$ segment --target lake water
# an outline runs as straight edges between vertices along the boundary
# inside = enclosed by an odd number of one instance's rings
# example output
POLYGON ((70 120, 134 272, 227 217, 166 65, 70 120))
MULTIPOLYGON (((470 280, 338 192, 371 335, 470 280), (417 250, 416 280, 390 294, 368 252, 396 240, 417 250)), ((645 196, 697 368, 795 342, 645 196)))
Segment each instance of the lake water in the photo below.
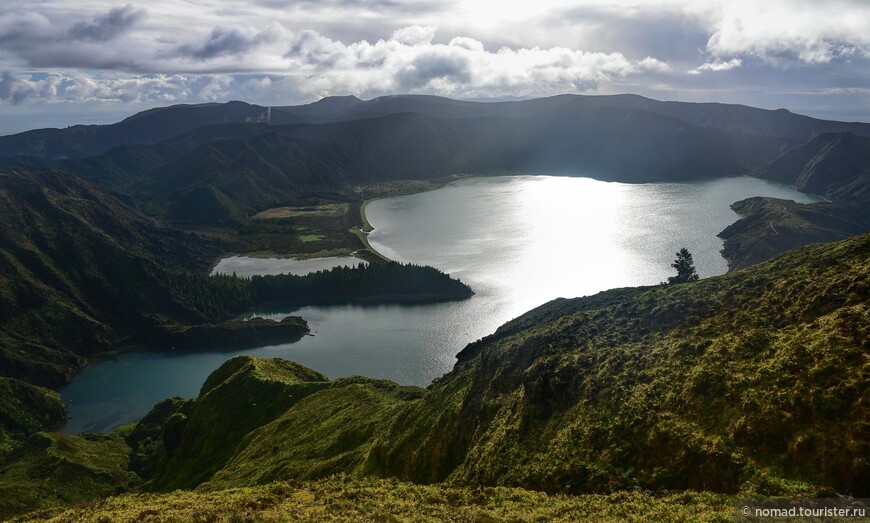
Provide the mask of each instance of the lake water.
POLYGON ((553 298, 589 295, 609 288, 660 283, 674 272, 669 265, 681 247, 688 247, 702 278, 726 272, 728 266, 719 253, 723 243, 715 235, 738 218, 728 205, 750 196, 770 196, 809 202, 818 200, 793 188, 757 179, 733 178, 693 183, 631 184, 610 183, 575 177, 513 176, 465 179, 435 191, 371 202, 365 212, 375 229, 368 237, 373 247, 394 260, 434 266, 469 284, 477 294, 466 301, 425 305, 353 305, 304 307, 293 311, 259 311, 259 315, 279 318, 291 313, 307 319, 314 334, 294 343, 241 351, 199 352, 190 354, 132 353, 90 364, 61 393, 69 403, 70 418, 64 432, 103 431, 143 416, 157 401, 170 396, 194 397, 208 374, 228 358, 240 354, 291 359, 334 378, 353 374, 390 379, 403 384, 426 385, 452 368, 456 355, 466 344, 493 332, 500 324, 553 298))
POLYGON ((211 275, 224 274, 228 275, 235 274, 240 277, 249 277, 255 275, 274 275, 283 274, 304 275, 314 272, 345 266, 354 267, 361 263, 365 264, 366 262, 354 256, 330 257, 307 259, 281 258, 257 258, 238 255, 222 259, 213 269, 211 275))

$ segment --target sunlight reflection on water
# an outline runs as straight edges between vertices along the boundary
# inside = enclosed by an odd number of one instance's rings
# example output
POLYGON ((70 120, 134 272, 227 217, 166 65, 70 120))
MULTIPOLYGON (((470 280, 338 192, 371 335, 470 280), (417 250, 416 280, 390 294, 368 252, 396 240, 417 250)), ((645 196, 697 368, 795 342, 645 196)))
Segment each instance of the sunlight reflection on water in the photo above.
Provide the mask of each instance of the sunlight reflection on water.
POLYGON ((434 266, 469 284, 477 294, 462 302, 421 305, 359 305, 311 306, 292 311, 259 311, 263 315, 279 318, 291 313, 305 318, 315 334, 298 342, 243 351, 205 352, 181 355, 145 353, 129 354, 92 364, 61 392, 70 404, 71 419, 64 431, 105 430, 144 415, 156 401, 174 395, 194 397, 205 377, 223 361, 238 354, 291 359, 335 378, 354 374, 390 379, 403 384, 425 385, 452 368, 456 355, 466 344, 493 332, 500 324, 554 298, 589 295, 609 288, 660 283, 670 274, 675 251, 684 246, 691 251, 702 278, 726 272, 728 266, 719 253, 723 243, 715 235, 738 218, 728 205, 751 196, 773 196, 805 202, 817 200, 788 187, 747 177, 678 184, 620 184, 573 177, 515 176, 466 179, 435 191, 371 202, 365 213, 375 229, 368 238, 375 249, 396 260, 434 266))

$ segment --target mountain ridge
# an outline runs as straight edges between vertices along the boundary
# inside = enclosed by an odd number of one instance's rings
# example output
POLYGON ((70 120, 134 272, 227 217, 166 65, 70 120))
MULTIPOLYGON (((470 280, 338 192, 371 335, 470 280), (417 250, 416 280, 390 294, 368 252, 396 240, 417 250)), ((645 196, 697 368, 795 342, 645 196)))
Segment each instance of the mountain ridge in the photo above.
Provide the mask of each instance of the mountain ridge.
POLYGON ((100 126, 77 126, 66 129, 40 129, 0 138, 0 156, 28 154, 52 158, 79 157, 101 153, 116 145, 159 142, 206 124, 266 121, 272 124, 323 123, 368 118, 403 112, 412 112, 427 116, 448 119, 493 116, 527 117, 543 110, 557 110, 568 107, 608 106, 625 110, 640 109, 677 118, 699 127, 759 136, 778 137, 785 144, 805 141, 824 132, 849 131, 870 136, 870 124, 858 122, 838 122, 816 119, 780 110, 774 111, 730 104, 708 103, 663 102, 634 95, 562 95, 546 98, 507 102, 469 102, 438 97, 415 95, 392 95, 366 101, 345 97, 330 97, 303 106, 259 106, 236 101, 219 104, 180 105, 146 110, 117 123, 100 126))

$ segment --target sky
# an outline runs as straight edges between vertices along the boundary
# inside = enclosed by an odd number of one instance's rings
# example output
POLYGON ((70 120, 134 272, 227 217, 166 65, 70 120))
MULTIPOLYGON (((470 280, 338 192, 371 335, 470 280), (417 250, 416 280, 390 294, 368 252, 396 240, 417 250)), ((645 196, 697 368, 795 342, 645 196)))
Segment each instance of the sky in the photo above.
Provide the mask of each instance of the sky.
POLYGON ((431 94, 470 100, 505 100, 555 95, 634 93, 661 100, 712 101, 785 109, 815 117, 870 122, 870 0, 665 0, 659 1, 603 0, 455 0, 157 0, 122 2, 95 0, 0 0, 0 135, 41 127, 63 127, 78 123, 111 123, 143 109, 174 104, 240 100, 263 105, 293 105, 312 102, 326 96, 351 94, 366 99, 392 94, 431 94))

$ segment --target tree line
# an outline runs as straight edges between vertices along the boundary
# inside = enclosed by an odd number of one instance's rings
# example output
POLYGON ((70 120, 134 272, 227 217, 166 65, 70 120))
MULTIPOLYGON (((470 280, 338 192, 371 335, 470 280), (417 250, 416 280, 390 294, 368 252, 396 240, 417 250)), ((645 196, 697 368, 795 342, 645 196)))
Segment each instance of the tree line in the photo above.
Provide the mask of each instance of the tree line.
POLYGON ((337 267, 301 276, 287 274, 246 277, 222 274, 206 276, 184 273, 172 275, 165 284, 172 299, 182 302, 187 309, 198 311, 206 321, 214 321, 249 310, 259 305, 281 303, 299 303, 326 300, 381 299, 407 301, 424 301, 462 299, 474 294, 467 285, 432 267, 387 261, 365 264, 361 263, 354 267, 337 267))

